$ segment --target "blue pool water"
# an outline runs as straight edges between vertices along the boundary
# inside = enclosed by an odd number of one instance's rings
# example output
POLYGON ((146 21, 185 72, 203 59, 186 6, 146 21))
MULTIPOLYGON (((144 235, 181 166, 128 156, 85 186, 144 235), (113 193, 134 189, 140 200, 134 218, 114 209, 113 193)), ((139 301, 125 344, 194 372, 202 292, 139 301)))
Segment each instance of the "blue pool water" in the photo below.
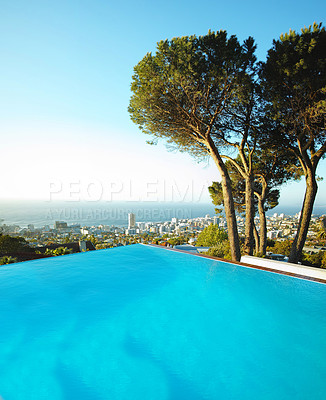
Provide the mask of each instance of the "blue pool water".
POLYGON ((0 396, 5 400, 53 400, 90 399, 127 400, 258 399, 270 400, 297 399, 326 399, 326 285, 322 284, 143 245, 134 245, 117 249, 97 251, 34 261, 0 267, 0 396))

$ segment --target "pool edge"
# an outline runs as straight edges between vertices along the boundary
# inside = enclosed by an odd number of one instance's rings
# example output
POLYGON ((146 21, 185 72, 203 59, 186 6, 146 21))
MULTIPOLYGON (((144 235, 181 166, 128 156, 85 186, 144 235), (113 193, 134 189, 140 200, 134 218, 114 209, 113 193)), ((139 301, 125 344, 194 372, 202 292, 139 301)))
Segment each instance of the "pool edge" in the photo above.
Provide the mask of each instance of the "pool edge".
POLYGON ((212 256, 202 254, 198 253, 191 253, 186 251, 167 247, 153 244, 142 244, 145 246, 159 248, 171 251, 178 252, 190 255, 218 261, 225 263, 238 265, 241 266, 265 271, 279 274, 293 277, 295 278, 307 280, 320 283, 322 284, 326 284, 326 279, 319 278, 303 274, 299 274, 292 272, 280 269, 276 269, 247 263, 228 260, 212 256))

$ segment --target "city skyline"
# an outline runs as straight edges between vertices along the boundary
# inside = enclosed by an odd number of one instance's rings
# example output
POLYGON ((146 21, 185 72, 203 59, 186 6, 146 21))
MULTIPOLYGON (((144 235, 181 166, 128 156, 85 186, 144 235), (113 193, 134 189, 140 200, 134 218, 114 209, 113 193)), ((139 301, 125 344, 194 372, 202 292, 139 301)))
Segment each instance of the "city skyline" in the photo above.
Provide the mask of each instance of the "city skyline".
MULTIPOLYGON (((75 252, 77 242, 86 249, 86 239, 97 242, 96 249, 125 245, 130 244, 128 237, 139 243, 150 242, 155 238, 167 245, 166 240, 185 235, 189 239, 188 244, 194 244, 200 233, 210 225, 216 225, 223 230, 227 229, 226 219, 222 216, 212 216, 208 214, 190 218, 186 217, 180 218, 174 216, 160 221, 137 221, 135 213, 131 212, 126 215, 122 225, 117 225, 97 222, 97 224, 86 225, 78 223, 69 224, 65 221, 54 221, 52 229, 52 223, 37 228, 32 222, 25 227, 14 224, 3 224, 0 219, 0 229, 2 233, 16 236, 21 234, 33 248, 40 248, 45 252, 47 244, 56 248, 68 243, 70 247, 74 244, 73 248, 75 252)), ((266 216, 267 238, 286 240, 293 239, 297 229, 300 213, 290 216, 283 213, 274 213, 270 216, 266 216)), ((309 240, 318 239, 317 230, 319 219, 316 215, 311 218, 308 234, 309 240)), ((244 234, 245 220, 243 216, 237 216, 237 223, 240 234, 244 234)), ((307 247, 310 251, 317 252, 321 249, 314 247, 307 247)), ((203 251, 207 251, 208 247, 204 247, 203 251)), ((256 222, 260 224, 258 216, 256 222)), ((94 244, 92 249, 95 250, 94 244)))
MULTIPOLYGON (((78 195, 80 201, 87 201, 87 196, 105 201, 113 193, 116 201, 130 200, 145 201, 180 201, 186 192, 186 201, 210 202, 207 186, 220 179, 215 165, 207 160, 199 164, 187 154, 168 152, 163 142, 151 147, 145 141, 151 138, 143 134, 131 122, 127 111, 133 67, 150 51, 155 51, 156 43, 160 40, 177 36, 206 34, 210 30, 226 29, 229 35, 236 34, 241 42, 251 34, 257 43, 257 58, 263 60, 274 39, 291 28, 298 31, 304 26, 320 21, 326 10, 324 2, 314 1, 308 5, 301 0, 294 5, 276 1, 272 6, 253 1, 245 3, 236 0, 231 10, 228 4, 204 2, 199 7, 195 1, 175 3, 169 2, 152 4, 146 1, 136 6, 131 0, 120 4, 95 4, 87 0, 78 5, 68 2, 31 1, 27 3, 15 0, 3 3, 0 30, 4 40, 2 46, 4 61, 1 66, 2 94, 0 100, 3 138, 0 164, 3 171, 0 189, 0 199, 25 199, 66 200, 78 195), (175 198, 162 189, 164 182, 168 188, 176 187, 175 198)), ((304 180, 299 183, 289 184, 282 189, 280 204, 301 204, 304 194, 304 180)), ((324 182, 320 182, 316 205, 325 206, 326 191, 324 182)), ((324 160, 317 171, 320 176, 326 176, 326 166, 324 160)))

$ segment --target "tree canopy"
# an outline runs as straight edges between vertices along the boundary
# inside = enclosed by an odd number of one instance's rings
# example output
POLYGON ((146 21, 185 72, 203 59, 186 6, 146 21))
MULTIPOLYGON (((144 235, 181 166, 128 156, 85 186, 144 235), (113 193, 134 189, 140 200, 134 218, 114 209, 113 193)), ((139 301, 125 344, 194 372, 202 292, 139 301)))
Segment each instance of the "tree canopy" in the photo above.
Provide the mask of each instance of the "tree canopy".
POLYGON ((149 53, 134 67, 131 89, 133 93, 128 110, 132 119, 144 133, 151 134, 154 138, 154 142, 162 137, 172 148, 187 152, 198 158, 211 156, 216 164, 221 175, 222 185, 231 251, 233 259, 239 260, 241 255, 233 201, 231 183, 221 155, 230 153, 230 148, 244 147, 250 137, 251 125, 247 122, 253 110, 252 104, 253 80, 256 59, 254 54, 255 48, 254 41, 250 37, 241 45, 235 36, 227 37, 226 31, 210 32, 204 36, 187 36, 158 42, 156 54, 149 53))
POLYGON ((9 235, 4 235, 0 234, 0 254, 8 254, 8 255, 17 253, 22 252, 28 252, 33 251, 28 244, 24 238, 20 237, 13 237, 9 235))
POLYGON ((196 245, 199 246, 211 247, 216 245, 218 243, 225 241, 228 237, 227 232, 226 234, 225 230, 221 229, 216 225, 212 224, 204 228, 204 230, 200 233, 196 242, 196 245))
POLYGON ((315 24, 303 29, 298 33, 292 30, 273 41, 273 46, 268 52, 266 63, 261 63, 261 85, 266 103, 265 111, 268 116, 275 121, 276 130, 269 132, 268 136, 269 146, 273 146, 280 151, 293 153, 298 159, 306 180, 306 191, 297 233, 290 256, 290 261, 297 262, 300 256, 306 238, 317 190, 316 170, 319 162, 326 152, 326 131, 325 126, 326 104, 326 32, 322 24, 315 24))
MULTIPOLYGON (((132 94, 128 110, 132 121, 138 125, 141 131, 152 136, 151 144, 155 144, 159 139, 164 139, 168 147, 186 152, 199 159, 211 157, 217 166, 221 179, 218 189, 220 197, 218 201, 224 205, 232 260, 239 260, 241 255, 235 212, 237 207, 243 207, 245 214, 245 240, 243 248, 250 255, 253 250, 255 199, 262 220, 267 207, 276 204, 278 186, 287 180, 297 177, 297 163, 301 167, 306 179, 307 188, 297 235, 293 243, 291 261, 297 261, 305 240, 317 190, 316 169, 326 150, 325 120, 326 100, 326 44, 325 27, 315 24, 298 33, 291 31, 273 42, 273 46, 268 52, 266 63, 256 63, 254 39, 250 37, 241 44, 234 35, 228 37, 226 31, 209 32, 203 36, 186 36, 158 42, 155 54, 149 53, 135 66, 131 86, 132 94)), ((262 242, 266 250, 266 234, 262 242)))
POLYGON ((135 66, 131 89, 133 93, 128 110, 132 119, 144 133, 150 134, 156 138, 165 138, 169 144, 181 151, 186 151, 196 157, 208 156, 210 150, 207 142, 209 136, 216 145, 223 144, 229 139, 231 134, 229 129, 231 121, 227 116, 231 109, 235 107, 235 98, 244 100, 243 83, 252 72, 251 68, 255 61, 254 52, 255 48, 253 38, 248 38, 242 46, 234 35, 227 39, 227 31, 210 32, 205 36, 187 36, 158 42, 156 54, 149 53, 135 66))

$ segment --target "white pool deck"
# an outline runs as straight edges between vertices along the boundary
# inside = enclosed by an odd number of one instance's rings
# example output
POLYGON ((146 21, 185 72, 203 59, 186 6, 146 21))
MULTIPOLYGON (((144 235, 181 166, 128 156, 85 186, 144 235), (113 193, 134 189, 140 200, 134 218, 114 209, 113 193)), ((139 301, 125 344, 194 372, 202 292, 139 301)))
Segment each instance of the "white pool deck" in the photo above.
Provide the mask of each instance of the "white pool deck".
POLYGON ((272 270, 279 271, 292 274, 299 275, 302 277, 313 278, 313 279, 326 281, 326 269, 317 268, 285 262, 277 261, 269 259, 256 257, 252 256, 245 255, 241 257, 241 263, 243 263, 270 269, 272 270))

